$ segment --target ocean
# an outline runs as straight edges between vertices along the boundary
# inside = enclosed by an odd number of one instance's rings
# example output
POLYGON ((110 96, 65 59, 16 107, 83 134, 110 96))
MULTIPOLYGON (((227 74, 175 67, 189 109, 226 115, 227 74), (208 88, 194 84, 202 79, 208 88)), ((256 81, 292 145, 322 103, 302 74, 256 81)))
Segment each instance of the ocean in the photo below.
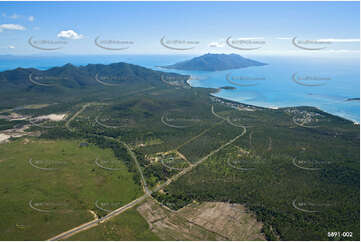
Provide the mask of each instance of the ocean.
POLYGON ((271 108, 275 108, 299 106, 313 106, 327 112, 359 123, 360 119, 360 58, 340 58, 332 57, 328 58, 302 57, 268 57, 254 56, 249 58, 266 63, 267 65, 234 70, 211 72, 169 70, 158 67, 193 58, 193 56, 181 55, 99 55, 97 56, 0 56, 0 71, 14 69, 18 67, 45 69, 70 63, 74 65, 99 64, 108 64, 118 62, 125 62, 139 65, 157 70, 191 75, 190 85, 194 87, 207 87, 216 88, 228 86, 235 89, 223 89, 214 95, 223 98, 247 104, 271 108))

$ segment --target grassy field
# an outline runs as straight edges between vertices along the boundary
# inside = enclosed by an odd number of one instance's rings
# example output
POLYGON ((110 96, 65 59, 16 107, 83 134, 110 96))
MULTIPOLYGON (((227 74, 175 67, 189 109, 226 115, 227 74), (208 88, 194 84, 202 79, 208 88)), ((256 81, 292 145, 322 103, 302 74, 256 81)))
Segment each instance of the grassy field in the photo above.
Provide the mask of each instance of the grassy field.
POLYGON ((96 201, 100 207, 106 210, 110 210, 123 205, 142 195, 141 187, 133 183, 132 176, 123 163, 115 158, 112 149, 101 149, 91 144, 87 147, 78 147, 82 140, 55 140, 33 139, 20 139, 11 143, 0 145, 0 192, 1 196, 0 211, 1 215, 0 226, 0 240, 44 240, 73 227, 93 219, 92 211, 101 216, 106 213, 95 205, 96 201), (110 166, 114 170, 104 169, 94 162, 98 158, 98 164, 105 167, 110 166))
POLYGON ((120 216, 118 216, 109 221, 98 226, 90 229, 86 231, 81 232, 75 235, 67 240, 92 241, 99 240, 112 241, 126 240, 131 241, 141 241, 160 240, 154 233, 149 230, 149 227, 145 219, 137 212, 135 208, 131 208, 120 216))
MULTIPOLYGON (((194 201, 237 203, 252 211, 263 225, 262 230, 268 240, 328 240, 327 231, 353 231, 353 237, 343 239, 359 239, 359 151, 360 144, 359 127, 351 122, 310 107, 285 108, 276 110, 247 106, 209 97, 209 90, 196 88, 188 89, 154 88, 142 93, 91 100, 93 104, 82 109, 90 100, 74 103, 51 105, 38 110, 22 111, 28 113, 44 114, 56 112, 79 113, 66 127, 61 123, 55 128, 32 127, 42 132, 41 139, 17 139, 13 143, 0 145, 0 189, 1 199, 0 212, 5 219, 0 220, 1 240, 43 240, 93 219, 90 209, 100 216, 133 200, 142 194, 139 171, 123 142, 132 147, 150 189, 181 171, 172 167, 182 168, 198 161, 237 136, 242 136, 210 157, 203 163, 153 196, 160 202, 174 210, 179 209, 194 201), (153 157, 170 152, 177 153, 185 163, 177 163, 180 159, 162 161, 153 157), (79 143, 86 141, 92 143, 80 149, 79 143)), ((108 222, 69 238, 83 240, 150 240, 156 238, 150 232, 145 221, 132 209, 108 222)))

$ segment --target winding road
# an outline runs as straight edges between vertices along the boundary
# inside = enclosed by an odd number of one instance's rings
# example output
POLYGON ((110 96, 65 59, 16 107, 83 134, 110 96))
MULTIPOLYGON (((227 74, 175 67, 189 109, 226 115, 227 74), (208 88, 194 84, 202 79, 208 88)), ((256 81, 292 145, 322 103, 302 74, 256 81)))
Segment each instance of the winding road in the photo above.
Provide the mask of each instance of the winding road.
MULTIPOLYGON (((211 156, 218 152, 227 146, 235 142, 235 141, 246 133, 246 128, 242 127, 243 129, 242 133, 216 149, 212 151, 208 154, 195 163, 184 169, 172 177, 162 184, 153 189, 153 191, 148 188, 141 169, 135 154, 125 142, 117 140, 111 137, 105 136, 105 138, 109 138, 118 142, 125 146, 128 152, 134 161, 139 172, 141 176, 142 186, 144 190, 145 194, 129 203, 111 212, 105 216, 101 218, 92 220, 92 221, 85 223, 67 231, 53 237, 47 240, 53 241, 56 240, 63 240, 68 238, 75 234, 85 230, 87 230, 100 224, 122 213, 140 203, 150 196, 153 192, 157 192, 170 184, 178 179, 182 176, 193 170, 193 169, 201 164, 205 161, 211 156)), ((72 120, 89 106, 89 103, 82 107, 82 109, 75 113, 73 117, 68 120, 67 125, 68 130, 69 128, 69 124, 72 120)), ((215 114, 212 105, 212 112, 215 114)), ((222 116, 221 119, 226 120, 222 116)))

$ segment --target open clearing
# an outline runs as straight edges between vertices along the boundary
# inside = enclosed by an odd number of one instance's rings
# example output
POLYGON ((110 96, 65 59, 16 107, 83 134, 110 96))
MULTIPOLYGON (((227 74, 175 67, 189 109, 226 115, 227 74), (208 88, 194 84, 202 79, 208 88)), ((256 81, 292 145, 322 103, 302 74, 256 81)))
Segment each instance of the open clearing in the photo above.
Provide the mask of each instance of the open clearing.
POLYGON ((199 204, 192 204, 181 209, 177 213, 190 221, 211 231, 219 233, 232 240, 265 240, 264 236, 261 233, 262 223, 258 222, 254 216, 250 213, 248 213, 245 207, 239 204, 234 204, 219 202, 206 202, 199 204))
POLYGON ((141 186, 134 184, 132 175, 122 163, 123 169, 111 171, 100 168, 94 162, 96 157, 111 161, 117 160, 110 149, 102 149, 94 145, 86 147, 78 147, 82 140, 59 140, 48 142, 34 138, 28 138, 28 143, 21 139, 0 146, 0 160, 2 160, 0 167, 0 194, 2 201, 0 205, 1 218, 0 223, 0 240, 45 240, 68 229, 93 219, 95 214, 89 213, 89 209, 101 216, 105 213, 95 207, 95 202, 99 200, 106 204, 112 204, 116 202, 120 206, 126 204, 142 195, 141 186), (30 158, 35 166, 29 163, 30 158), (17 224, 23 225, 20 230, 17 224), (35 167, 45 168, 39 169, 35 167))
POLYGON ((59 121, 63 120, 65 118, 66 114, 48 114, 50 115, 45 115, 37 117, 35 118, 38 120, 44 120, 59 121))
POLYGON ((207 202, 200 204, 192 204, 175 212, 165 208, 150 198, 146 202, 139 206, 137 210, 147 221, 152 231, 163 240, 266 240, 261 232, 262 224, 255 219, 250 213, 245 212, 245 208, 237 203, 233 205, 228 203, 214 202, 207 202))

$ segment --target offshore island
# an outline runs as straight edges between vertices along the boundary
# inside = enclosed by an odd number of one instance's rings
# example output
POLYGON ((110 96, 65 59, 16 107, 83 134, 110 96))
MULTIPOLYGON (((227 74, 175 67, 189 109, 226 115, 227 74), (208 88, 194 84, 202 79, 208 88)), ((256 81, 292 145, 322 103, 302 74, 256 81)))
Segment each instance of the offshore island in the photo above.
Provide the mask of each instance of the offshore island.
MULTIPOLYGON (((294 107, 271 109, 238 103, 211 96, 217 89, 188 87, 187 81, 191 76, 157 71, 126 63, 115 63, 110 65, 92 64, 84 66, 65 65, 42 71, 34 68, 21 68, 0 72, 0 135, 2 143, 0 147, 1 196, 4 201, 10 201, 1 210, 7 222, 0 225, 3 240, 45 240, 49 239, 104 240, 111 238, 130 240, 135 238, 143 240, 155 239, 176 240, 328 240, 327 233, 336 227, 341 231, 353 231, 353 239, 359 239, 359 148, 360 143, 359 126, 349 121, 312 107, 294 107), (196 218, 207 218, 210 209, 213 215, 212 219, 219 221, 216 227, 196 218), (136 224, 125 234, 116 229, 127 223, 136 224), (40 229, 27 229, 28 220, 40 229), (42 222, 57 220, 57 226, 42 222), (56 191, 66 191, 60 195, 56 191)), ((173 69, 182 68, 213 71, 264 65, 235 55, 219 56, 212 62, 214 55, 208 54, 198 58, 166 67, 173 69)))

